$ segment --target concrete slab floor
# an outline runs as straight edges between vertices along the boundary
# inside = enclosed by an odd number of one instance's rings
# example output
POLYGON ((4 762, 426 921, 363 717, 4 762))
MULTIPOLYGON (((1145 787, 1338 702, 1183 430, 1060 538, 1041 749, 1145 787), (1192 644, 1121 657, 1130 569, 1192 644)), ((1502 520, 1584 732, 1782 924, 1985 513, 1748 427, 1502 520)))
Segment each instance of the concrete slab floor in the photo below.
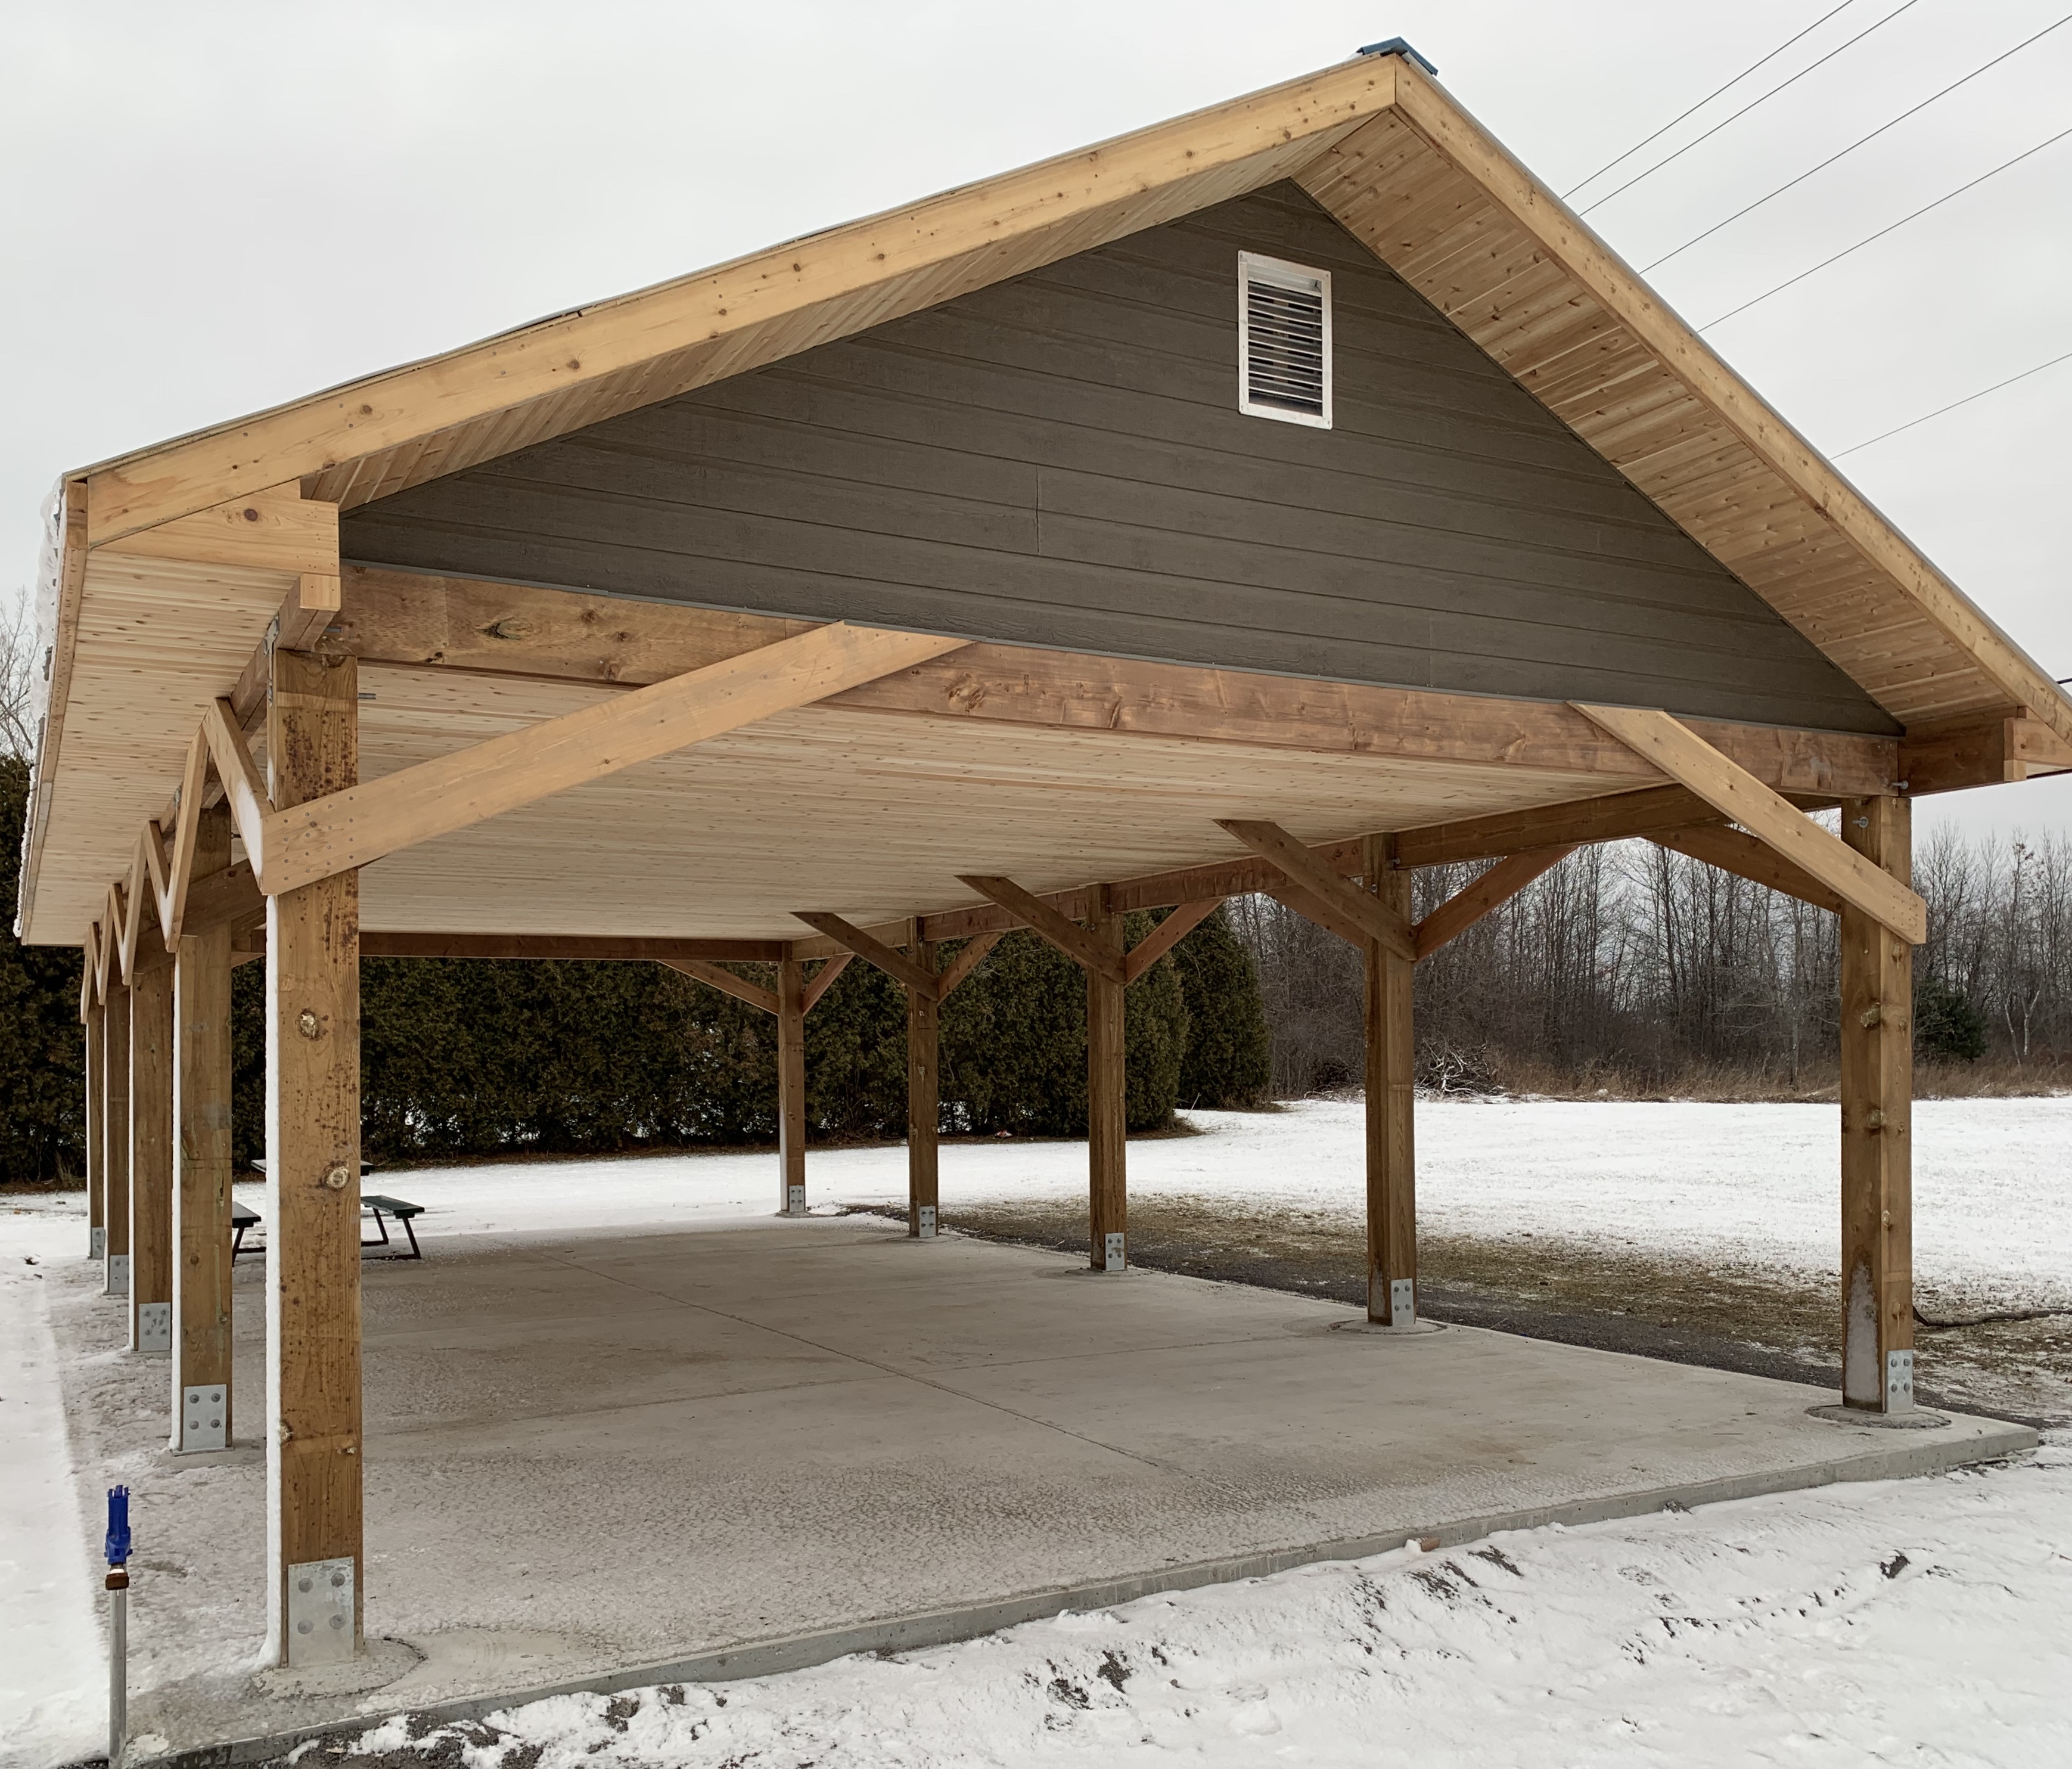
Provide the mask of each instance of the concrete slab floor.
POLYGON ((1408 1337, 1362 1332, 1342 1305, 1160 1273, 1094 1274, 1065 1256, 953 1237, 918 1244, 879 1220, 853 1216, 615 1237, 504 1236, 433 1242, 424 1263, 369 1263, 365 1274, 366 1630, 389 1646, 356 1689, 253 1674, 263 1631, 262 1311, 257 1261, 238 1267, 237 1449, 197 1458, 165 1454, 166 1363, 121 1351, 120 1312, 93 1290, 84 1261, 52 1298, 90 1517, 107 1483, 133 1485, 138 1546, 132 1603, 133 1729, 176 1750, 373 1714, 570 1686, 763 1671, 880 1644, 915 1644, 1164 1587, 1511 1527, 1951 1465, 2033 1444, 2025 1429, 1959 1417, 1938 1431, 1887 1432, 1809 1417, 1825 1390, 1457 1327, 1408 1337))

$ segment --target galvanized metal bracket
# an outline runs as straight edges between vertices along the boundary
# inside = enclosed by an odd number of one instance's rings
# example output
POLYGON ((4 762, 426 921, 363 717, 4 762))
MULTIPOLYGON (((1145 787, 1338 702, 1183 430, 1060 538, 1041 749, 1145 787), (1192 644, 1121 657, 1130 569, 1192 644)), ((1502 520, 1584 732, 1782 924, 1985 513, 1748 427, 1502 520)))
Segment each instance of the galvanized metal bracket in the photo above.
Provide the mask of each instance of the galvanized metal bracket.
POLYGON ((1398 1279, 1391 1281, 1389 1326, 1396 1328, 1411 1327, 1416 1324, 1414 1279, 1398 1279))
POLYGON ((1103 1271, 1108 1273, 1120 1273, 1126 1269, 1125 1235, 1122 1232, 1110 1232, 1104 1234, 1103 1271))
POLYGON ((106 1231, 105 1226, 92 1226, 89 1232, 89 1261, 100 1261, 105 1258, 106 1231))
POLYGON ((224 1450, 228 1447, 228 1389, 224 1384, 187 1386, 183 1391, 179 1453, 198 1453, 224 1450))
POLYGON ((796 1217, 807 1215, 804 1185, 791 1185, 787 1189, 785 1215, 796 1217))
POLYGON ((923 1240, 935 1238, 937 1229, 937 1207, 931 1205, 922 1205, 918 1207, 916 1213, 916 1237, 923 1240))
POLYGON ((355 1561, 349 1557, 290 1565, 287 1569, 286 1633, 289 1666, 294 1668, 348 1661, 355 1656, 355 1561))
POLYGON ((130 1256, 125 1253, 109 1255, 106 1260, 104 1294, 112 1297, 128 1297, 130 1288, 130 1256))
POLYGON ((1911 1349, 1888 1351, 1885 1361, 1885 1409, 1887 1413, 1911 1411, 1914 1405, 1914 1351, 1911 1349))
POLYGON ((172 1305, 169 1302, 138 1303, 136 1313, 136 1351, 142 1354, 171 1354, 172 1331, 172 1305))

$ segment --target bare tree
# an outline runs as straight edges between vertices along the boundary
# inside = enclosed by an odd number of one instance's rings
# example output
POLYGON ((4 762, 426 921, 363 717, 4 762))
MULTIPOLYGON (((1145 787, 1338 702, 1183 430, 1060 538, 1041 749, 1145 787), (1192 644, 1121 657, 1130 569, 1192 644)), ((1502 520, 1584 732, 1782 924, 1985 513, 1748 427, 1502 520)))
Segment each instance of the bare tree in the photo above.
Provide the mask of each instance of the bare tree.
POLYGON ((35 736, 32 715, 32 670, 35 636, 27 597, 18 594, 0 613, 0 754, 33 757, 35 736))

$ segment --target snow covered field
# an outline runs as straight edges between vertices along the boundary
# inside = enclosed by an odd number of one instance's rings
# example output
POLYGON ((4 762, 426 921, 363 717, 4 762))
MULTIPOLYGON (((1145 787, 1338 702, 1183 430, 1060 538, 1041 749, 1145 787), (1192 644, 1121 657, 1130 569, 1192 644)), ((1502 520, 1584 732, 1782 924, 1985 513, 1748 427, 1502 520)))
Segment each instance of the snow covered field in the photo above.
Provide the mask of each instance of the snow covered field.
MULTIPOLYGON (((557 1700, 504 1718, 504 1730, 546 1750, 541 1763, 886 1765, 1128 1759, 1183 1752, 1202 1762, 1363 1762, 1396 1752, 1436 1763, 2035 1763, 2072 1760, 2072 1726, 2061 1700, 2072 1651, 2072 1443, 2014 1467, 1900 1484, 1799 1494, 1588 1528, 1531 1532, 1433 1556, 1401 1553, 1031 1625, 982 1642, 666 1697, 557 1700)), ((1832 1106, 1443 1102, 1419 1109, 1420 1219, 1433 1233, 1615 1240, 1640 1252, 1823 1273, 1836 1264, 1835 1114, 1832 1106)), ((77 1197, 0 1207, 0 1760, 48 1765, 80 1752, 92 1736, 102 1676, 90 1595, 97 1582, 69 1479, 40 1270, 84 1249, 84 1213, 77 1197)), ((2065 1183, 2072 1100, 1930 1101, 1916 1109, 1917 1266, 1923 1281, 2029 1306, 2072 1301, 2072 1216, 2065 1183)), ((754 1154, 412 1170, 376 1183, 425 1204, 422 1236, 578 1236, 764 1215, 775 1206, 775 1160, 754 1154)), ((1194 1114, 1204 1135, 1132 1144, 1132 1195, 1281 1202, 1291 1212, 1358 1218, 1360 1109, 1315 1102, 1274 1115, 1194 1114)), ((944 1146, 943 1211, 993 1200, 1084 1197, 1083 1144, 1003 1142, 944 1146)), ((902 1150, 814 1152, 808 1196, 823 1209, 904 1199, 902 1150)), ((460 1760, 487 1769, 504 1754, 487 1731, 460 1760)), ((377 1755, 403 1745, 393 1733, 368 1741, 377 1755)))

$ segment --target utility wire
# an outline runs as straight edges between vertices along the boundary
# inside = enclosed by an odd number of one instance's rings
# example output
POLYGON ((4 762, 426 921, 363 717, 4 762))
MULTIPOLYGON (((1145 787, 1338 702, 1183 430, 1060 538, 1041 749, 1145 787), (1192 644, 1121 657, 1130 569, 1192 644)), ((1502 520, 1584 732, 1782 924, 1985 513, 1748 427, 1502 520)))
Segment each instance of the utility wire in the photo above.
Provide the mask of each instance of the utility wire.
POLYGON ((1829 456, 1831 461, 1860 450, 2010 386, 2072 359, 2071 351, 1993 385, 1829 456))
POLYGON ((1822 171, 2012 56, 2072 22, 2072 14, 2068 14, 1863 136, 1811 168, 1786 182, 1642 268, 1644 275, 1822 171))
POLYGON ((1785 80, 1756 98, 1651 167, 1579 211, 1585 216, 1663 168, 1757 107, 1785 90, 1918 3, 1918 0, 1905 0, 1898 7, 1785 80))
POLYGON ((1969 191, 2072 134, 2072 128, 2068 128, 1863 239, 1696 328, 1702 334, 1790 287, 1969 191))
POLYGON ((1561 194, 1564 201, 1630 158, 1735 86, 1853 3, 1855 0, 1844 0, 1688 109, 1561 194))

